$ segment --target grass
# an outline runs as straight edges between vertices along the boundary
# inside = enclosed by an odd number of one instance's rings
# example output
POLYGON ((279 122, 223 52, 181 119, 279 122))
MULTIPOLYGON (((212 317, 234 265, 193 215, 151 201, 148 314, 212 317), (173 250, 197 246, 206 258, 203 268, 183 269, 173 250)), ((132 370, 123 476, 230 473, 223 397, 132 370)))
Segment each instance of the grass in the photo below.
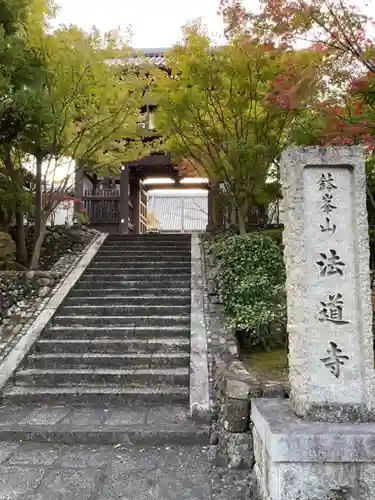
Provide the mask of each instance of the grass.
POLYGON ((261 379, 275 381, 286 382, 288 378, 288 369, 287 348, 280 348, 267 352, 256 352, 244 353, 242 361, 249 370, 258 374, 261 379))

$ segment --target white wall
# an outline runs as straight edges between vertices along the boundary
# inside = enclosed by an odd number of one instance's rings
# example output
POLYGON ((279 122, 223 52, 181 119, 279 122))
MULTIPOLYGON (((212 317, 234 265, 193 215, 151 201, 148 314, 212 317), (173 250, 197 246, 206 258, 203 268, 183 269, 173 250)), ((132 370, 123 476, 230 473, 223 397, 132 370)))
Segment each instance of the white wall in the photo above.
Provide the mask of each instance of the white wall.
POLYGON ((84 195, 86 190, 90 190, 90 192, 93 188, 93 185, 91 181, 85 177, 84 176, 83 185, 83 193, 84 195))
POLYGON ((53 221, 53 225, 66 225, 70 226, 73 224, 74 210, 74 201, 66 201, 60 203, 54 212, 49 218, 47 224, 49 227, 53 221))

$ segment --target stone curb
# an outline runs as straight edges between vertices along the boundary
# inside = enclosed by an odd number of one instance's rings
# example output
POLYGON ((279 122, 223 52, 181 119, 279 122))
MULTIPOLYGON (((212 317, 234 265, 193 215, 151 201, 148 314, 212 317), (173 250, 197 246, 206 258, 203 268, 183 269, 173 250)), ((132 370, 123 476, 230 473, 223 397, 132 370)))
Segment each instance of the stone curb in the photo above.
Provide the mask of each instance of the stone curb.
POLYGON ((209 382, 208 361, 208 354, 206 328, 204 309, 203 272, 202 258, 200 244, 198 235, 192 233, 191 240, 191 341, 190 364, 190 409, 193 420, 200 423, 207 423, 211 420, 210 411, 209 382))
POLYGON ((51 318, 70 290, 80 277, 86 268, 98 251, 108 234, 104 233, 95 239, 81 258, 77 264, 59 285, 56 291, 51 295, 41 311, 29 327, 27 331, 9 353, 0 365, 0 390, 3 389, 7 382, 19 365, 51 318))

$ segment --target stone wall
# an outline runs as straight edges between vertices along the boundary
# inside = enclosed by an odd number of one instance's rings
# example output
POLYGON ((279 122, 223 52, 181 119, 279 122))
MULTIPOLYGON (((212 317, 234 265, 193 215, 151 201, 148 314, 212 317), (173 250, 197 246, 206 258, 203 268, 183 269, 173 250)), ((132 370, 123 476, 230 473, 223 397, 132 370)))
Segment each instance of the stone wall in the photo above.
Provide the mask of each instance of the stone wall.
POLYGON ((53 287, 58 280, 61 279, 62 273, 55 271, 29 271, 25 272, 19 271, 0 271, 0 324, 2 336, 7 333, 14 330, 18 332, 26 321, 32 307, 44 297, 48 297, 53 287))
POLYGON ((76 251, 71 251, 61 257, 49 271, 0 271, 0 362, 6 357, 9 352, 24 334, 47 302, 51 294, 57 290, 64 279, 76 265, 100 233, 93 229, 81 228, 86 244, 82 246, 76 246, 76 251))
POLYGON ((241 361, 239 348, 235 333, 226 327, 222 300, 218 293, 216 279, 218 269, 215 257, 209 250, 210 245, 209 236, 203 235, 201 239, 201 252, 204 268, 205 318, 209 348, 210 391, 211 399, 211 405, 214 411, 214 418, 211 431, 211 454, 213 462, 220 466, 227 466, 233 469, 252 469, 254 460, 252 433, 252 424, 250 420, 251 399, 260 397, 273 398, 287 398, 288 388, 281 384, 276 382, 261 380, 256 374, 249 372, 241 361))

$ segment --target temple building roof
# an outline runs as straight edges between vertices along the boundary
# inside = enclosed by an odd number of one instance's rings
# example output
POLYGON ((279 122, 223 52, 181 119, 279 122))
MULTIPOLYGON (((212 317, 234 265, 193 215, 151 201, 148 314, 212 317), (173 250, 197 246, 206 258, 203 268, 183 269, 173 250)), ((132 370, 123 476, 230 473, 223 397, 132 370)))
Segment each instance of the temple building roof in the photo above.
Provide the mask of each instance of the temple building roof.
MULTIPOLYGON (((130 58, 130 62, 134 64, 141 65, 145 63, 152 64, 156 66, 165 66, 165 55, 168 49, 166 48, 156 48, 154 49, 133 49, 133 57, 130 58)), ((121 65, 123 60, 119 59, 113 59, 109 62, 114 65, 121 65)))

